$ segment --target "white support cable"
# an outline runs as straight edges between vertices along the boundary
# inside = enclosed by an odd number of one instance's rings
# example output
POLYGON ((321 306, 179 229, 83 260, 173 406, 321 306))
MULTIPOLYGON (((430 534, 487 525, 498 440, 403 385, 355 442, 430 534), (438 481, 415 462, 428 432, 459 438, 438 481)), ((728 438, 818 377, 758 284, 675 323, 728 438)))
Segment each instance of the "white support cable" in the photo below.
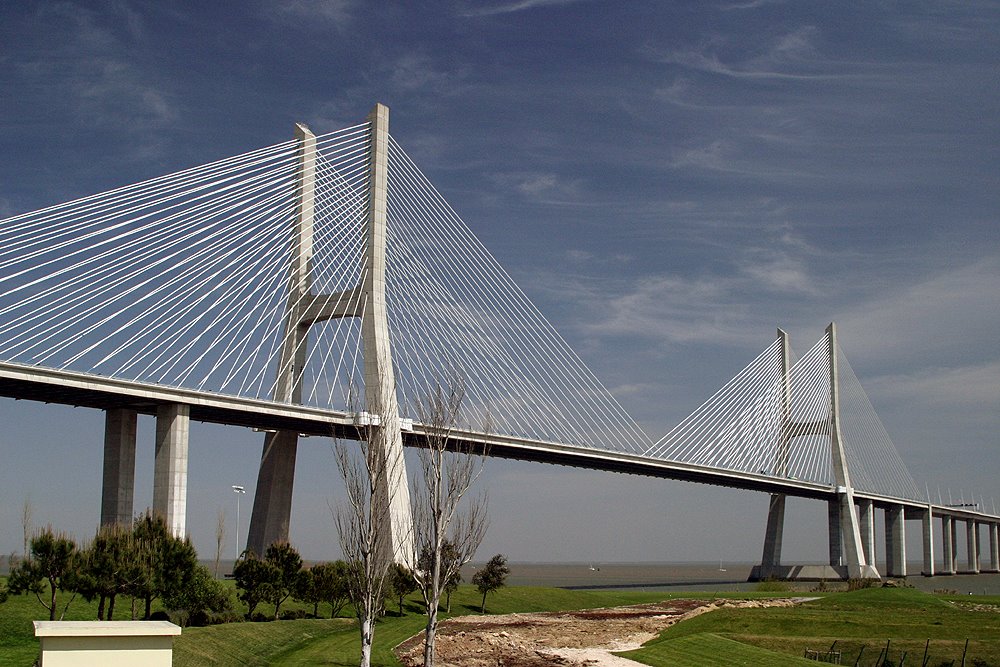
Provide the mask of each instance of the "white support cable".
MULTIPOLYGON (((470 240, 463 234, 467 234, 467 230, 461 229, 457 231, 463 232, 458 238, 454 238, 448 239, 453 247, 457 245, 459 238, 464 242, 470 240)), ((494 281, 506 286, 509 284, 509 279, 505 281, 502 277, 499 281, 494 281)), ((504 293, 500 293, 498 296, 503 299, 509 296, 508 294, 504 293)), ((576 392, 577 395, 573 398, 574 402, 579 402, 579 394, 580 393, 576 392)), ((579 414, 584 411, 579 407, 573 409, 579 414)), ((457 219, 457 215, 455 217, 452 211, 448 210, 450 217, 457 219)), ((521 294, 519 290, 514 289, 509 292, 516 294, 521 294)), ((492 266, 486 267, 491 271, 496 271, 496 267, 492 266)), ((606 412, 606 408, 603 408, 598 411, 602 414, 606 412)), ((494 273, 488 277, 494 278, 498 274, 494 273)), ((555 391, 555 386, 550 387, 550 391, 555 391)), ((547 362, 547 366, 551 369, 551 362, 547 362)), ((430 189, 428 191, 436 195, 436 192, 430 189)), ((543 382, 548 380, 543 376, 541 379, 543 382)), ((398 173, 403 170, 398 169, 393 173, 398 173)), ((537 327, 537 323, 533 323, 531 326, 533 327, 537 327)), ((421 204, 422 207, 432 208, 434 207, 426 207, 425 205, 421 204)), ((495 259, 490 263, 495 265, 495 259)), ((436 207, 441 205, 435 202, 436 207)), ((478 245, 478 243, 473 241, 474 245, 478 245)), ((467 254, 468 250, 467 250, 462 251, 467 254)), ((631 430, 635 433, 635 427, 631 430)), ((466 271, 466 274, 472 273, 467 271, 466 271)), ((478 266, 476 272, 478 272, 479 268, 478 266)), ((647 445, 644 445, 643 448, 647 447, 647 445)), ((536 350, 532 349, 532 353, 536 350)), ((583 430, 590 430, 588 429, 580 429, 583 430)), ((529 362, 531 359, 529 356, 529 362)), ((534 320, 537 322, 538 320, 534 320)))

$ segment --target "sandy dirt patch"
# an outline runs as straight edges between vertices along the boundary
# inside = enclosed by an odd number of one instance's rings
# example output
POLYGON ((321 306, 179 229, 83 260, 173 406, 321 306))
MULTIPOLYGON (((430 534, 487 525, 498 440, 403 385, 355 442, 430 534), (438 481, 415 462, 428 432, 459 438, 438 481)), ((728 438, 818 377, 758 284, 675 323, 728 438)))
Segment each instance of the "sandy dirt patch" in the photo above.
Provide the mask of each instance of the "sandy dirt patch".
MULTIPOLYGON (((673 600, 661 603, 566 612, 518 614, 490 616, 464 616, 451 619, 439 625, 436 643, 437 664, 443 667, 633 667, 639 663, 612 655, 613 651, 631 650, 654 638, 666 628, 678 622, 721 607, 746 608, 794 605, 802 599, 776 599, 772 600, 717 600, 707 603, 702 600, 673 600)), ((395 647, 396 655, 405 666, 412 667, 422 664, 423 650, 423 632, 395 647)))

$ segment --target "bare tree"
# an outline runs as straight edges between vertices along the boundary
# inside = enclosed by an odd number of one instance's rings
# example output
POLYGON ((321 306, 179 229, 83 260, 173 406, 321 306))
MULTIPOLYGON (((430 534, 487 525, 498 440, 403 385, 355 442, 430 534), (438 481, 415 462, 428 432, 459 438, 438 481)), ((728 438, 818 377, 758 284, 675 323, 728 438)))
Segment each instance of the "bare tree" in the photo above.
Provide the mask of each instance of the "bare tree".
POLYGON ((347 500, 332 508, 341 549, 348 563, 351 591, 361 635, 361 667, 369 667, 376 619, 382 608, 387 575, 393 560, 390 523, 391 480, 395 477, 388 468, 386 456, 386 432, 377 416, 359 412, 354 426, 358 429, 359 443, 357 447, 336 443, 335 456, 338 469, 345 484, 347 500))
POLYGON ((226 513, 224 508, 218 511, 217 518, 217 524, 215 533, 217 545, 214 562, 214 575, 216 579, 218 578, 222 549, 225 541, 226 531, 226 513))
POLYGON ((419 564, 414 574, 426 605, 427 621, 425 631, 424 666, 433 666, 439 605, 447 584, 457 575, 458 569, 472 558, 485 535, 487 524, 487 500, 485 494, 466 499, 469 491, 482 472, 485 450, 474 451, 473 445, 453 438, 452 434, 459 421, 465 388, 460 381, 447 388, 438 387, 418 409, 420 420, 426 430, 426 447, 419 450, 421 477, 413 479, 413 500, 415 561, 419 564))
POLYGON ((23 503, 22 512, 23 547, 22 555, 26 560, 29 556, 29 547, 32 530, 32 505, 30 500, 30 496, 26 496, 23 503))

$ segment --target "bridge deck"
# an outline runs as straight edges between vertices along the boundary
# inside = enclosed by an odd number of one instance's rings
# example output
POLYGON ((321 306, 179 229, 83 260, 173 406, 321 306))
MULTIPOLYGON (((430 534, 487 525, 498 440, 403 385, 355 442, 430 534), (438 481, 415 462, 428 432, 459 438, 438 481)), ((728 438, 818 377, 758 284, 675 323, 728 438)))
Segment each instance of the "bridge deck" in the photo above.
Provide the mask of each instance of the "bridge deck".
MULTIPOLYGON (((261 430, 292 430, 306 435, 358 439, 352 415, 344 412, 158 385, 113 379, 89 374, 0 362, 0 396, 99 409, 126 408, 145 414, 154 415, 159 405, 177 403, 189 405, 191 419, 203 422, 246 427, 261 430)), ((623 453, 500 435, 455 430, 450 437, 457 447, 470 447, 494 457, 685 481, 814 499, 830 499, 837 494, 832 486, 801 480, 777 478, 623 453)), ((855 497, 873 500, 877 506, 901 505, 922 511, 927 508, 926 503, 906 499, 892 498, 855 491, 855 497)), ((422 447, 431 429, 418 423, 404 434, 404 445, 422 447)), ((982 512, 934 505, 934 515, 949 515, 958 518, 987 518, 982 512)))

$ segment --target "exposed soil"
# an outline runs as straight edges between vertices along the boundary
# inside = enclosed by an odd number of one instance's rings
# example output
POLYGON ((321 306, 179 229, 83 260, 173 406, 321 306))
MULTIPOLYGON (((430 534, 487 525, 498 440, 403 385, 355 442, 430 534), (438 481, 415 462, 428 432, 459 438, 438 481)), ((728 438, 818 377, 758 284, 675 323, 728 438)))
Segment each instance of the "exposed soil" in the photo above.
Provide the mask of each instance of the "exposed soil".
MULTIPOLYGON (((439 625, 436 641, 436 664, 445 667, 633 667, 639 663, 612 655, 612 651, 631 650, 656 637, 661 631, 678 622, 721 607, 758 607, 791 606, 802 599, 747 600, 720 600, 707 603, 703 600, 673 600, 661 603, 565 612, 456 617, 439 625)), ((422 632, 396 647, 395 654, 405 666, 412 667, 422 664, 424 645, 422 632)))

